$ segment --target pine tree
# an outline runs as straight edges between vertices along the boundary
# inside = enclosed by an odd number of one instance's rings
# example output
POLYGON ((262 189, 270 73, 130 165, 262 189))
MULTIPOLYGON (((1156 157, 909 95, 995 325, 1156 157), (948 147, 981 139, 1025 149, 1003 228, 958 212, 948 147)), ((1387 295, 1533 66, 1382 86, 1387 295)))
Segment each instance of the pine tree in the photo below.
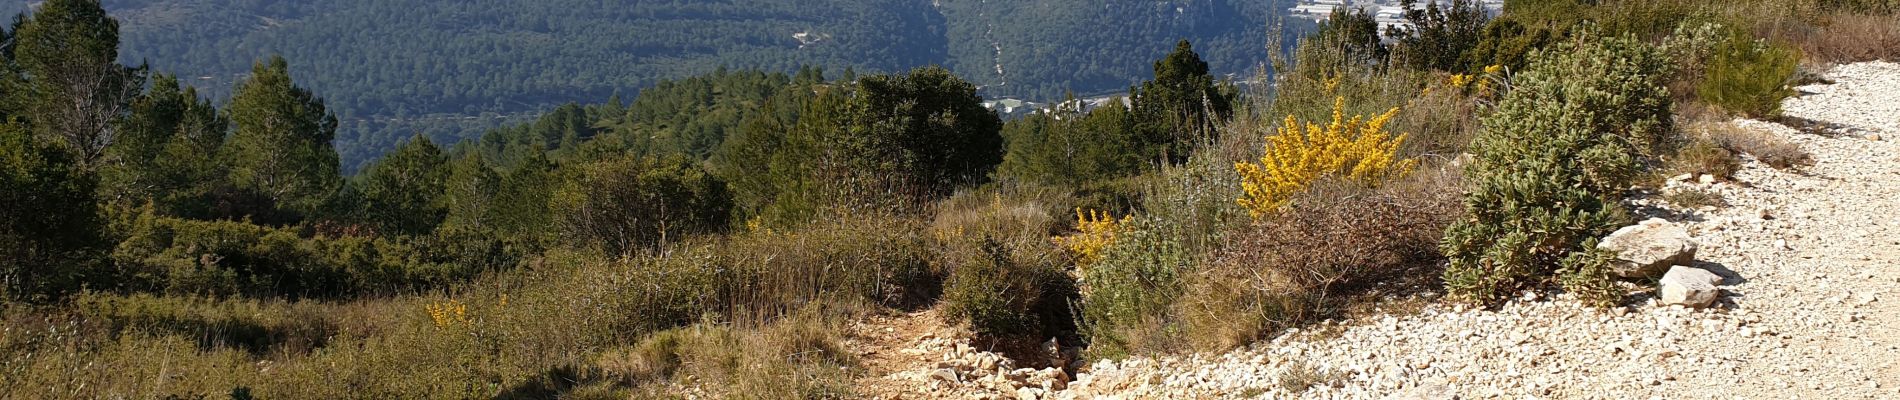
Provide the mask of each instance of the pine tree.
POLYGON ((64 144, 72 153, 79 168, 94 170, 116 137, 115 125, 129 110, 129 103, 143 86, 144 68, 127 68, 117 63, 119 39, 117 22, 108 16, 97 0, 47 0, 14 33, 12 52, 20 70, 27 77, 16 101, 25 106, 36 133, 64 144))
POLYGON ((223 166, 216 156, 225 139, 230 124, 209 101, 198 96, 195 88, 181 87, 175 77, 161 73, 155 78, 150 90, 132 103, 132 111, 122 125, 120 138, 106 151, 111 162, 102 172, 102 196, 106 201, 135 206, 146 201, 152 201, 160 212, 171 215, 202 216, 210 212, 205 205, 212 193, 225 187, 223 166))
POLYGON ((446 216, 443 226, 476 230, 484 230, 493 229, 495 200, 501 184, 501 177, 478 154, 470 153, 454 161, 451 166, 441 199, 446 216))
POLYGON ((446 159, 438 148, 425 136, 418 134, 381 160, 368 167, 361 177, 360 192, 363 197, 366 216, 383 232, 402 234, 422 234, 431 231, 444 217, 445 212, 439 201, 447 178, 446 159))
POLYGON ((268 61, 255 64, 250 78, 237 86, 229 108, 230 117, 237 127, 224 153, 231 165, 231 178, 239 188, 254 191, 266 198, 280 210, 307 214, 313 212, 341 186, 338 156, 332 146, 337 124, 335 116, 327 112, 322 101, 309 91, 293 85, 286 61, 280 57, 273 57, 268 61))
POLYGON ((1192 44, 1183 39, 1171 53, 1154 64, 1154 79, 1144 83, 1133 93, 1133 107, 1138 115, 1138 130, 1156 156, 1165 155, 1174 162, 1183 160, 1198 140, 1210 140, 1216 131, 1216 125, 1232 116, 1234 95, 1228 89, 1220 87, 1209 73, 1209 67, 1193 49, 1192 44))

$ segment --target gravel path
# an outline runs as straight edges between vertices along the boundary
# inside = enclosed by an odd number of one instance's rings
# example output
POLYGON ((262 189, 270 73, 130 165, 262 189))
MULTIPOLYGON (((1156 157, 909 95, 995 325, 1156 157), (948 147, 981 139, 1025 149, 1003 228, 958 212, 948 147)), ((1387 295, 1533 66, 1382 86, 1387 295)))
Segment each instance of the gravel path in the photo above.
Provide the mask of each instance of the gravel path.
POLYGON ((1700 186, 1723 195, 1731 207, 1670 213, 1702 243, 1699 266, 1726 276, 1718 306, 1704 311, 1643 305, 1605 310, 1590 309, 1569 298, 1517 300, 1496 310, 1469 310, 1453 305, 1432 305, 1413 315, 1378 317, 1284 335, 1271 341, 1221 355, 1097 362, 1056 398, 1635 398, 1900 399, 1900 146, 1891 141, 1900 138, 1900 64, 1875 62, 1840 66, 1828 75, 1836 84, 1802 87, 1803 95, 1783 103, 1787 116, 1819 122, 1821 134, 1805 133, 1773 122, 1737 121, 1743 127, 1766 130, 1800 145, 1814 156, 1816 164, 1796 171, 1776 170, 1749 159, 1735 181, 1700 186))

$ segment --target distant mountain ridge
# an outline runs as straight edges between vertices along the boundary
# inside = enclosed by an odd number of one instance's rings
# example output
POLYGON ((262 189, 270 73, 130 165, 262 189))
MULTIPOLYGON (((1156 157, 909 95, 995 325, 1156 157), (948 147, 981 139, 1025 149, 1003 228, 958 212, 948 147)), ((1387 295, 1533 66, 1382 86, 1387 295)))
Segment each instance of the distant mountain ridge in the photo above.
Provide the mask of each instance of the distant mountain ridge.
MULTIPOLYGON (((985 96, 1053 100, 1070 91, 1088 94, 1121 90, 1149 75, 1150 62, 1169 50, 1176 39, 1190 39, 1219 73, 1245 73, 1267 57, 1267 25, 1285 12, 1288 1, 1192 0, 1151 1, 817 0, 790 2, 763 0, 475 0, 446 2, 414 0, 341 0, 318 2, 247 0, 103 0, 108 10, 121 21, 123 58, 129 63, 148 61, 155 70, 173 73, 221 98, 254 61, 275 53, 288 57, 295 75, 327 100, 345 122, 337 140, 345 169, 351 171, 418 131, 450 144, 501 124, 512 123, 567 102, 600 102, 615 94, 631 94, 658 81, 706 73, 723 66, 788 71, 805 65, 870 72, 900 71, 923 65, 943 65, 983 88, 985 96)), ((29 2, 13 0, 0 5, 0 12, 24 9, 29 2)))

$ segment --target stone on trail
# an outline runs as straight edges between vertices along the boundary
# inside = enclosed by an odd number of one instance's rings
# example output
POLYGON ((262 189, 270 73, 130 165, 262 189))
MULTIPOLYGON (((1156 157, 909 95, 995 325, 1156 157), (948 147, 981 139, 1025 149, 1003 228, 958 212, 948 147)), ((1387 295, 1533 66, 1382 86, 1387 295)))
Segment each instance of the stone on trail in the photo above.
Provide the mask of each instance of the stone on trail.
POLYGON ((1718 297, 1719 291, 1716 285, 1722 281, 1721 277, 1706 270, 1688 267, 1677 266, 1669 269, 1660 281, 1660 298, 1662 305, 1680 305, 1693 308, 1700 308, 1707 307, 1718 297))
POLYGON ((1611 267, 1619 276, 1627 278, 1652 278, 1664 272, 1671 266, 1688 265, 1694 260, 1698 245, 1682 227, 1662 219, 1649 219, 1638 224, 1622 228, 1607 236, 1599 243, 1598 248, 1615 252, 1617 256, 1611 267))

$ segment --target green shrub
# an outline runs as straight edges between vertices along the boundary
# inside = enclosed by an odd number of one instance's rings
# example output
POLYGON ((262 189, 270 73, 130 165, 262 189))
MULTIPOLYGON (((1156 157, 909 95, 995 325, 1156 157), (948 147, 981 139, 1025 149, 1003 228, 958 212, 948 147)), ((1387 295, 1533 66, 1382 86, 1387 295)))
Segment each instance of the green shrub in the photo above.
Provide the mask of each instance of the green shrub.
POLYGON ((731 211, 731 201, 724 184, 681 157, 652 158, 630 156, 596 162, 580 167, 576 177, 554 193, 550 206, 563 238, 583 248, 597 248, 612 256, 659 249, 669 240, 678 240, 684 235, 713 232, 726 226, 731 211))
POLYGON ((1389 27, 1387 36, 1398 38, 1392 52, 1395 63, 1414 69, 1459 72, 1480 70, 1484 65, 1470 65, 1465 62, 1465 54, 1478 45, 1484 30, 1490 19, 1483 5, 1471 0, 1454 0, 1448 5, 1441 8, 1437 1, 1432 1, 1423 9, 1415 8, 1417 0, 1404 0, 1405 18, 1411 24, 1409 28, 1389 27))
POLYGON ((476 233, 446 230, 439 235, 389 238, 375 237, 311 235, 294 228, 274 228, 233 221, 198 221, 154 216, 148 207, 121 228, 125 238, 111 253, 117 269, 113 286, 99 288, 184 294, 307 297, 336 297, 397 292, 442 286, 470 278, 481 272, 511 267, 521 260, 529 248, 476 233))
MULTIPOLYGON (((1585 250, 1584 242, 1608 233, 1628 220, 1619 202, 1644 163, 1674 145, 1670 95, 1664 83, 1671 71, 1661 51, 1630 36, 1580 40, 1578 44, 1561 46, 1539 56, 1529 69, 1512 80, 1512 88, 1492 114, 1484 117, 1484 128, 1472 148, 1477 160, 1468 169, 1467 215, 1449 228, 1441 248, 1451 260, 1444 275, 1449 292, 1471 301, 1492 302, 1534 285, 1562 281, 1566 287, 1583 289, 1608 276, 1574 276, 1557 280, 1553 275, 1567 272, 1559 265, 1571 254, 1585 250)), ((1574 274, 1594 273, 1587 269, 1571 269, 1574 274)))
POLYGON ((0 239, 0 300, 40 300, 58 298, 77 288, 97 274, 90 266, 104 243, 100 238, 102 222, 95 200, 96 176, 75 168, 75 158, 57 146, 39 143, 23 128, 0 120, 0 189, 0 239))
POLYGON ((993 238, 983 238, 977 251, 959 255, 959 261, 949 266, 952 270, 945 286, 943 315, 952 322, 967 323, 977 335, 1007 340, 1028 339, 1025 343, 1034 343, 1057 333, 1067 321, 1068 293, 1073 293, 1072 284, 1060 269, 1063 257, 1044 240, 1016 240, 1005 243, 993 238))
POLYGON ((1100 260, 1083 272, 1082 289, 1084 331, 1089 335, 1090 351, 1099 357, 1113 358, 1134 353, 1156 353, 1175 349, 1179 346, 1173 335, 1163 331, 1172 319, 1171 308, 1181 292, 1181 277, 1191 265, 1190 254, 1169 226, 1173 222, 1149 216, 1136 216, 1126 230, 1122 231, 1100 260))
POLYGON ((1782 99, 1793 96, 1795 91, 1788 85, 1795 73, 1801 58, 1797 51, 1736 33, 1716 47, 1705 68, 1705 77, 1696 90, 1702 101, 1753 117, 1769 117, 1778 115, 1782 99))

